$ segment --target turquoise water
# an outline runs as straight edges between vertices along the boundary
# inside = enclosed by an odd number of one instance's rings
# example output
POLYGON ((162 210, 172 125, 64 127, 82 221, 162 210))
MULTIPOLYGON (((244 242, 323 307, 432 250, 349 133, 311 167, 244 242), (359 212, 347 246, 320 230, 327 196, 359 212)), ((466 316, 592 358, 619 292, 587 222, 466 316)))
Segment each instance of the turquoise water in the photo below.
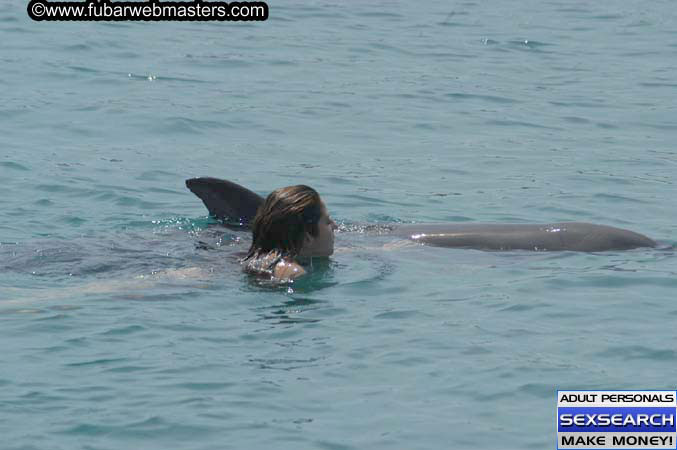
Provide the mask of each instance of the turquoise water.
POLYGON ((0 3, 0 172, 4 194, 0 198, 0 447, 4 449, 181 449, 552 448, 555 444, 555 389, 674 389, 677 364, 675 222, 677 12, 671 2, 423 2, 270 2, 270 20, 258 23, 39 23, 29 20, 23 0, 0 3), (237 270, 237 256, 247 248, 247 236, 212 225, 201 202, 183 186, 184 179, 202 174, 230 179, 261 193, 301 181, 318 189, 341 226, 334 258, 290 290, 259 285, 237 270), (588 221, 633 229, 661 242, 661 248, 599 253, 492 252, 393 245, 388 239, 359 233, 357 222, 510 222, 588 221))

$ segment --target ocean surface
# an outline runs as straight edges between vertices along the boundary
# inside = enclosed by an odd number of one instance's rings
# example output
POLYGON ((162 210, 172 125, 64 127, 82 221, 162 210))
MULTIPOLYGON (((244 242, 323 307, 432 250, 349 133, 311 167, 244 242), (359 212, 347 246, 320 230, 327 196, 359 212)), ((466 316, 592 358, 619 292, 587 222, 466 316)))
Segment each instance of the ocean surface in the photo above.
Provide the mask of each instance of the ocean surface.
POLYGON ((248 23, 34 22, 27 16, 25 0, 3 0, 0 5, 0 442, 1 450, 244 449, 554 449, 556 389, 675 389, 677 368, 677 188, 677 11, 671 1, 372 1, 269 1, 269 21, 248 23), (318 189, 341 228, 334 257, 292 286, 270 286, 243 275, 236 260, 249 244, 248 235, 219 227, 183 182, 194 175, 231 179, 263 195, 278 187, 304 182, 318 189), (363 232, 363 224, 427 222, 539 223, 581 220, 631 229, 659 240, 660 248, 596 253, 463 250, 397 244, 363 232))

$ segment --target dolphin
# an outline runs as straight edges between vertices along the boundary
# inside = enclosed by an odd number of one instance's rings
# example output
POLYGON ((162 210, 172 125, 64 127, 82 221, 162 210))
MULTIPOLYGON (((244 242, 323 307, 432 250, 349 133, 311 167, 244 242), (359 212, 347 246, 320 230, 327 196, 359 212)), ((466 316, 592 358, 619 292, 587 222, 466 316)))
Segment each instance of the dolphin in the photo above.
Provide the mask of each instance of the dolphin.
MULTIPOLYGON (((517 250, 594 252, 614 250, 625 250, 644 247, 656 247, 657 243, 646 236, 629 230, 603 225, 580 222, 559 222, 544 224, 496 224, 474 223, 412 224, 390 224, 379 228, 380 234, 390 234, 396 237, 411 240, 432 246, 486 250, 517 250)), ((225 226, 234 229, 247 230, 264 198, 250 190, 231 181, 208 177, 186 179, 186 187, 203 201, 211 216, 223 222, 225 226)))

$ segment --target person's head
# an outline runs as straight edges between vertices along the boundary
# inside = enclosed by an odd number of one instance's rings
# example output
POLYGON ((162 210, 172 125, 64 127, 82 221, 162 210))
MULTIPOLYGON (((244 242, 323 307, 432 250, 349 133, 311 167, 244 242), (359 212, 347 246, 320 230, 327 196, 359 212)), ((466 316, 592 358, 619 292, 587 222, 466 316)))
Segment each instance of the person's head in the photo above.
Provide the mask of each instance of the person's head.
POLYGON ((297 185, 277 189, 270 194, 259 208, 252 224, 253 240, 247 258, 275 250, 294 256, 330 256, 333 252, 334 237, 333 232, 337 226, 328 215, 326 208, 318 193, 310 187, 303 185, 297 185))

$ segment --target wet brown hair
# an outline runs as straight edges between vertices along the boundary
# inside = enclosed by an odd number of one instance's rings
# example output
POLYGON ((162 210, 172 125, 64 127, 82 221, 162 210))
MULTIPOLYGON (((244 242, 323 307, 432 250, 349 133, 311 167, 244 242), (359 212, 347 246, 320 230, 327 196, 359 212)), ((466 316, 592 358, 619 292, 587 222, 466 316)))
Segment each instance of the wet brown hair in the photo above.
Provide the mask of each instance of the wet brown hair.
POLYGON ((300 252, 306 232, 315 237, 318 233, 318 223, 322 214, 322 204, 319 194, 311 187, 304 185, 296 185, 278 189, 269 194, 265 201, 259 208, 252 224, 253 240, 245 260, 261 256, 275 250, 279 251, 281 255, 296 256, 300 252))

